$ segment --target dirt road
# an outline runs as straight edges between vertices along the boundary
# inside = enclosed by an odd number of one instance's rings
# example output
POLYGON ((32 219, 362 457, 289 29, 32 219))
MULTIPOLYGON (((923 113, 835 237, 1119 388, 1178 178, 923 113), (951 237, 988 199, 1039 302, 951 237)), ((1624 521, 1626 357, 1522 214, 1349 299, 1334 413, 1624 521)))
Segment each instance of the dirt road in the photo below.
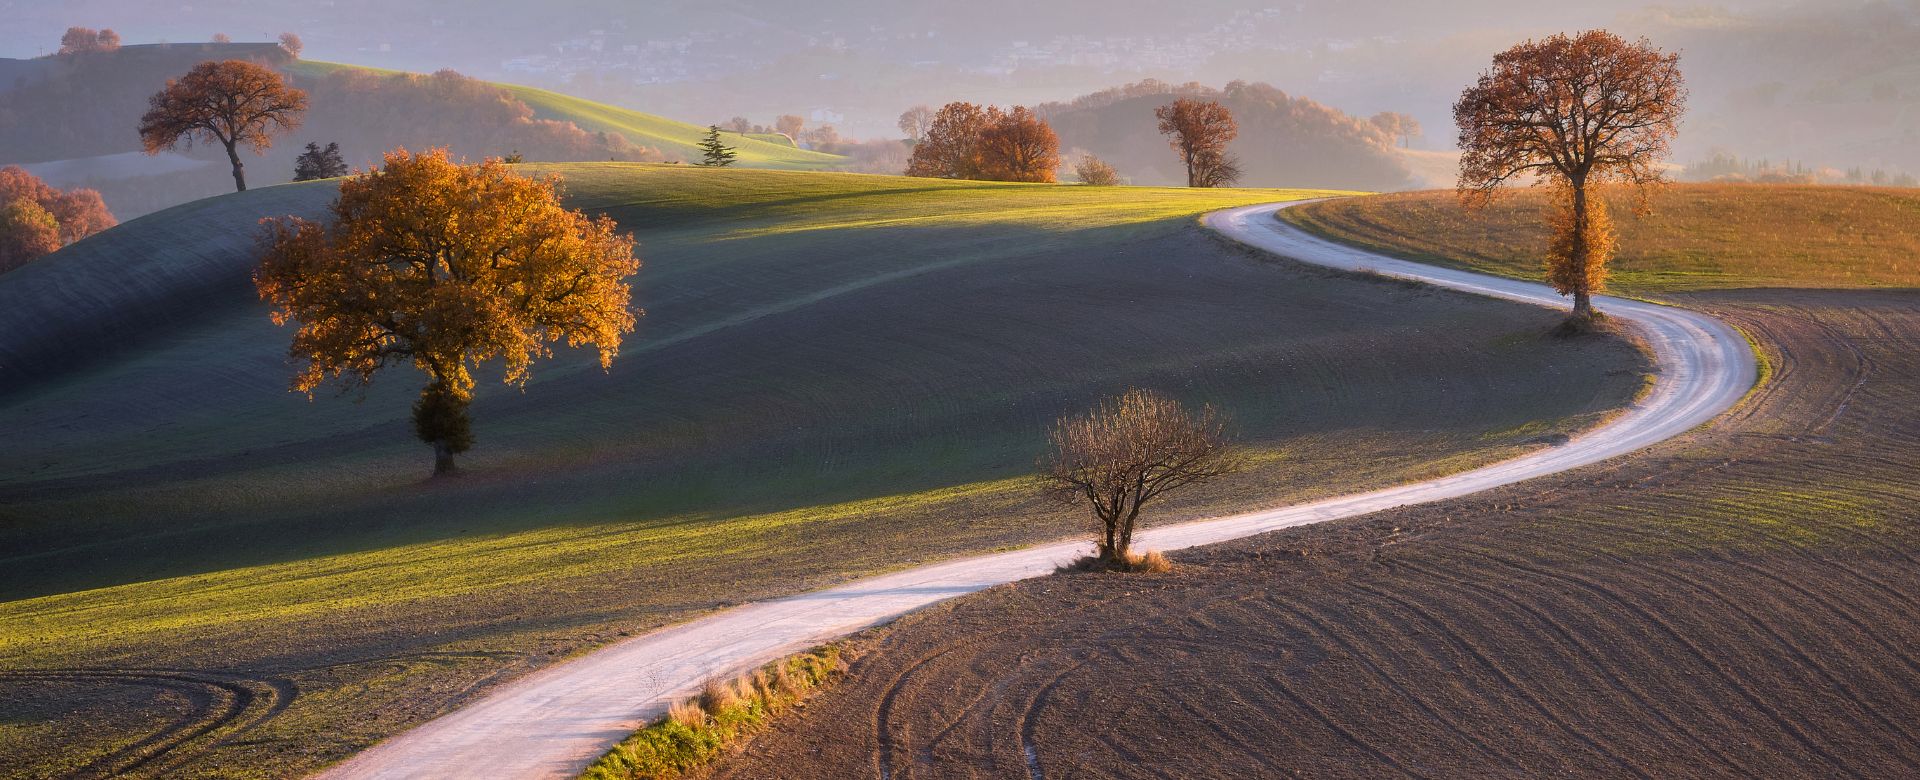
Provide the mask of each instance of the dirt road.
MULTIPOLYGON (((890 620, 926 605, 1009 581, 1038 576, 1085 552, 1085 543, 1072 541, 921 567, 814 593, 749 605, 632 639, 529 675, 469 706, 376 746, 320 775, 327 778, 571 777, 606 748, 710 677, 741 670, 804 647, 890 620)), ((1755 359, 1745 339, 1731 327, 1702 314, 1642 302, 1601 298, 1595 304, 1637 329, 1654 351, 1660 376, 1638 406, 1563 445, 1454 476, 1292 507, 1151 529, 1139 541, 1147 548, 1170 550, 1461 496, 1618 457, 1688 431, 1714 418, 1740 400, 1756 379, 1755 359)), ((1408 279, 1508 300, 1558 307, 1565 301, 1543 286, 1391 259, 1316 239, 1277 221, 1272 204, 1209 214, 1208 225, 1237 241, 1305 262, 1408 279)))

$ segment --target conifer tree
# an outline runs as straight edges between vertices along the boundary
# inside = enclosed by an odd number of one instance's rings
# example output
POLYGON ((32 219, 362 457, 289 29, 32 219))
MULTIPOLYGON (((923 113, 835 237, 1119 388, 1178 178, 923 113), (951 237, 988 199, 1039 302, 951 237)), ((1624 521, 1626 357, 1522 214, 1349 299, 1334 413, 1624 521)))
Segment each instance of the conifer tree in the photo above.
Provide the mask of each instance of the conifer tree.
POLYGON ((733 148, 725 145, 720 138, 721 129, 716 125, 712 125, 705 139, 699 144, 702 151, 703 159, 700 165, 710 167, 725 167, 735 163, 737 155, 733 148))
POLYGON ((330 142, 324 149, 310 142, 303 153, 297 156, 294 181, 306 181, 344 176, 350 172, 340 153, 338 144, 330 142))

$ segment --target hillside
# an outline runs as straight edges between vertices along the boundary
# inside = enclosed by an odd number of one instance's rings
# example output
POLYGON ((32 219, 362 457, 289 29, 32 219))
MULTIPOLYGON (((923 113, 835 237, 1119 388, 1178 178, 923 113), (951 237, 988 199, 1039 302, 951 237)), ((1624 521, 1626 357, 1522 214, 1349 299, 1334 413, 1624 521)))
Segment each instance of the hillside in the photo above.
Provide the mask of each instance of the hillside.
POLYGON ((569 654, 718 606, 809 589, 912 563, 1056 538, 1080 528, 1080 517, 1039 499, 1026 478, 1050 420, 1133 384, 1223 406, 1257 454, 1255 470, 1166 506, 1156 522, 1284 502, 1458 469, 1538 446, 1619 406, 1642 385, 1640 353, 1623 343, 1550 341, 1551 313, 1306 269, 1240 254, 1200 234, 1193 216, 1223 206, 1319 194, 1309 191, 1203 190, 1020 185, 639 164, 560 165, 571 201, 634 230, 646 260, 635 298, 648 314, 609 374, 572 352, 537 368, 524 394, 484 377, 474 409, 477 444, 460 479, 424 482, 430 460, 405 421, 419 379, 399 367, 364 394, 308 399, 286 392, 285 332, 246 291, 247 241, 259 216, 321 209, 333 186, 322 181, 226 195, 132 221, 0 282, 0 344, 49 340, 93 360, 48 362, 0 402, 0 625, 0 695, 0 740, 14 757, 0 777, 39 776, 47 766, 84 764, 238 776, 296 775, 465 701, 477 690, 569 654), (197 684, 251 692, 240 713, 181 713, 150 686, 149 669, 195 670, 197 684), (15 324, 37 321, 44 330, 16 337, 15 324))
MULTIPOLYGON (((1614 262, 1613 286, 1633 294, 1744 286, 1853 288, 1857 287, 1920 287, 1920 190, 1799 185, 1677 184, 1656 194, 1651 215, 1636 216, 1624 192, 1609 197, 1619 237, 1619 256, 1614 262)), ((1536 277, 1548 239, 1542 193, 1521 189, 1483 213, 1467 211, 1452 192, 1422 192, 1312 204, 1282 212, 1287 219, 1328 236, 1424 260, 1513 276, 1536 277)))
POLYGON ((1042 104, 1036 109, 1058 132, 1063 150, 1084 150, 1103 158, 1136 184, 1184 185, 1186 176, 1166 138, 1158 132, 1153 110, 1183 96, 1218 101, 1231 112, 1240 129, 1230 148, 1243 167, 1242 186, 1301 185, 1376 191, 1404 189, 1413 184, 1412 174, 1390 138, 1366 122, 1304 97, 1292 96, 1267 84, 1234 81, 1221 90, 1195 84, 1175 85, 1149 80, 1063 102, 1042 104))
MULTIPOLYGON (((135 129, 151 95, 173 77, 208 59, 247 59, 280 68, 308 93, 311 107, 300 128, 281 138, 265 156, 242 155, 254 185, 290 181, 293 159, 306 143, 339 143, 350 165, 366 166, 394 147, 446 146, 456 154, 474 159, 518 152, 529 161, 649 161, 698 159, 695 146, 706 128, 538 89, 478 81, 450 71, 410 74, 341 64, 295 60, 274 44, 127 45, 117 51, 19 61, 0 72, 19 76, 0 82, 0 165, 19 163, 52 176, 61 187, 88 186, 99 189, 117 215, 127 218, 230 189, 223 154, 204 148, 188 151, 163 173, 113 157, 141 149, 135 129)), ((763 139, 736 137, 742 167, 825 169, 844 163, 845 159, 763 139)))
MULTIPOLYGON (((1749 334, 1771 369, 1747 402, 1716 422, 1629 458, 1450 501, 1228 543, 1175 556, 1176 571, 1155 577, 1064 576, 1031 580, 950 602, 858 640, 848 680, 725 761, 713 777, 837 777, 923 761, 950 777, 1004 777, 1068 767, 1100 777, 1594 777, 1598 778, 1911 777, 1920 674, 1914 592, 1920 589, 1916 409, 1920 400, 1920 300, 1908 268, 1877 272, 1861 258, 1872 244, 1903 245, 1886 230, 1913 194, 1839 189, 1678 187, 1662 204, 1665 222, 1621 226, 1657 234, 1634 251, 1638 270, 1624 286, 1722 317, 1749 334)), ((1484 269, 1526 274, 1496 239, 1462 233, 1446 214, 1448 193, 1379 197, 1309 206, 1322 224, 1414 257, 1466 247, 1484 269)), ((1479 217, 1480 231, 1517 231, 1538 212, 1524 207, 1479 217)))

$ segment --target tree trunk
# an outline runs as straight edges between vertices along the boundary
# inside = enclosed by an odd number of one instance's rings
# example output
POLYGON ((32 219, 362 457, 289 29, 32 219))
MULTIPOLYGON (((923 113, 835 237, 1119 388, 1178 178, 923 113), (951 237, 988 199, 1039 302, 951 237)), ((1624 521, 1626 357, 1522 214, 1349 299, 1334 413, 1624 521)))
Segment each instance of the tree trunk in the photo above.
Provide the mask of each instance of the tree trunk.
POLYGON ((1590 218, 1588 196, 1584 177, 1570 182, 1572 190, 1572 215, 1571 258, 1575 265, 1575 279, 1571 289, 1574 302, 1573 317, 1580 319, 1591 319, 1594 313, 1591 302, 1591 292, 1587 281, 1590 277, 1591 249, 1587 243, 1590 218))
POLYGON ((435 465, 434 476, 439 477, 455 473, 456 469, 454 459, 454 452, 451 446, 445 441, 436 441, 432 443, 435 455, 435 465))
POLYGON ((243 170, 243 164, 238 154, 235 143, 226 143, 225 147, 231 163, 233 177, 238 191, 245 192, 246 188, 243 170))

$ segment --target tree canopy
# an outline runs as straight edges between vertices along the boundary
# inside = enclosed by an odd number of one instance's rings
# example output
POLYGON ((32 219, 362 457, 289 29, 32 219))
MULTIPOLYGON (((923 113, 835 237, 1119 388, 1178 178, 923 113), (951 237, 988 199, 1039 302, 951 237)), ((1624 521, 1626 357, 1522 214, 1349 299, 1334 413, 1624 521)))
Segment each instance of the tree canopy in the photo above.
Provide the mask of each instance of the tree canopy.
POLYGON ((316 143, 311 142, 306 145, 306 150, 296 158, 294 181, 307 181, 345 176, 351 170, 344 161, 337 143, 330 142, 323 148, 316 143))
POLYGON ((332 379, 348 387, 370 383, 380 370, 395 362, 410 362, 430 378, 414 411, 416 433, 436 449, 436 473, 452 470, 452 456, 472 443, 465 414, 474 384, 471 369, 492 360, 504 363, 506 383, 525 386, 535 360, 551 356, 554 343, 596 347, 602 368, 608 368, 636 320, 627 279, 639 269, 632 240, 607 217, 591 218, 560 205, 557 178, 527 178, 497 159, 470 166, 454 163, 443 149, 414 154, 401 149, 387 155, 381 168, 344 180, 325 224, 291 217, 266 221, 255 283, 261 297, 273 304, 276 324, 298 323, 289 352, 297 367, 291 388, 309 394, 332 379))
POLYGON ((63 191, 50 186, 19 166, 0 167, 0 273, 10 270, 117 224, 96 190, 80 188, 63 191))
POLYGON ((1169 137, 1169 144, 1176 152, 1187 171, 1188 187, 1215 187, 1230 186, 1241 174, 1238 163, 1226 150, 1229 143, 1237 136, 1238 127, 1229 110, 1216 101, 1204 101, 1193 98, 1180 98, 1155 110, 1159 131, 1169 137))
POLYGON ((1662 52, 1645 39, 1631 43, 1602 29, 1523 43, 1501 53, 1454 106, 1461 156, 1458 191, 1469 205, 1485 205, 1506 183, 1528 181, 1556 188, 1555 238, 1548 252, 1548 280, 1563 294, 1573 295, 1576 317, 1592 316, 1591 295, 1605 288, 1606 266, 1613 253, 1614 235, 1604 204, 1589 196, 1589 185, 1608 182, 1632 184, 1641 195, 1640 208, 1646 208, 1648 188, 1664 181, 1660 163, 1666 159, 1688 96, 1675 54, 1662 52))
POLYGON ((984 107, 965 102, 950 102, 934 113, 921 140, 914 147, 905 175, 938 178, 1033 182, 1054 182, 1059 164, 1058 139, 1049 125, 1030 109, 1021 105, 1005 111, 993 106, 984 107))
POLYGON ((290 86, 282 75, 264 66, 242 60, 204 61, 181 78, 168 80, 166 87, 150 98, 150 107, 138 128, 145 150, 151 155, 173 148, 178 144, 218 143, 227 151, 237 191, 246 190, 243 168, 237 149, 244 144, 260 155, 271 146, 274 134, 297 129, 308 104, 306 93, 290 86))

